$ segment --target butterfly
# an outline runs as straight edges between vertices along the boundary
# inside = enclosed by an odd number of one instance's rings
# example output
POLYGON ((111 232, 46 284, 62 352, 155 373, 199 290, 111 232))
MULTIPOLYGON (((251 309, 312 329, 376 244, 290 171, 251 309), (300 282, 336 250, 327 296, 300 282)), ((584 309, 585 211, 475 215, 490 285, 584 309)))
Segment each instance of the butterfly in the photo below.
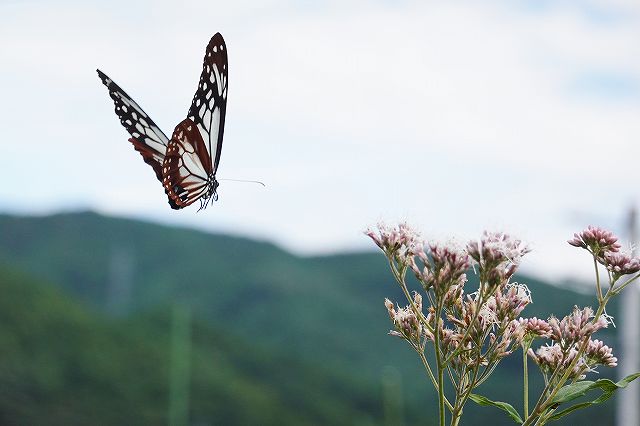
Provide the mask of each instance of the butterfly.
POLYGON ((220 159, 226 111, 228 77, 227 49, 221 33, 216 33, 209 42, 206 49, 202 71, 197 89, 186 118, 176 126, 170 140, 155 123, 131 97, 103 72, 97 70, 98 75, 107 88, 115 104, 115 111, 122 124, 132 137, 128 140, 142 156, 144 161, 152 167, 156 176, 163 186, 168 197, 168 201, 172 209, 181 209, 199 200, 200 210, 206 207, 211 199, 218 200, 217 189, 219 185, 216 175, 220 159))

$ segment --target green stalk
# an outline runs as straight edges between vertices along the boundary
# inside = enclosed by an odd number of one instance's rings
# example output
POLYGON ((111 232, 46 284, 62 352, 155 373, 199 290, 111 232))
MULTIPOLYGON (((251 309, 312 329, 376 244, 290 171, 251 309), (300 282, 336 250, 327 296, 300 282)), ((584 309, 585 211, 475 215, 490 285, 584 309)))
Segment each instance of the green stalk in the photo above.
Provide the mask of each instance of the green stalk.
POLYGON ((529 407, 528 384, 528 360, 527 353, 530 346, 530 342, 522 346, 523 352, 523 407, 524 418, 527 418, 529 415, 529 407))
POLYGON ((436 319, 434 337, 434 347, 436 360, 438 392, 439 412, 439 426, 445 426, 446 419, 445 417, 444 396, 444 368, 442 356, 440 349, 440 333, 439 333, 441 318, 442 306, 440 303, 436 310, 436 319))
POLYGON ((598 299, 599 304, 601 304, 603 299, 602 292, 600 284, 600 281, 598 269, 596 256, 593 256, 593 259, 596 277, 597 301, 598 299))
POLYGON ((452 419, 451 426, 456 426, 458 425, 461 418, 461 415, 458 415, 452 419))
MULTIPOLYGON (((445 403, 453 411, 453 407, 444 394, 444 373, 442 359, 439 349, 439 341, 440 337, 437 331, 439 326, 440 316, 443 307, 439 307, 435 330, 432 329, 425 316, 417 307, 406 285, 405 278, 407 268, 404 264, 402 269, 398 270, 390 257, 389 264, 395 279, 402 290, 414 313, 421 322, 428 330, 433 332, 434 336, 434 345, 436 354, 437 378, 434 383, 438 389, 439 395, 439 406, 441 426, 445 426, 445 403)), ((433 374, 429 365, 423 352, 416 350, 419 354, 427 372, 430 378, 434 381, 433 374)))
POLYGON ((637 275, 631 278, 621 285, 614 290, 612 290, 615 295, 619 294, 624 288, 636 280, 640 277, 640 274, 637 275))
POLYGON ((389 264, 393 274, 398 284, 401 288, 405 296, 409 302, 415 315, 420 321, 429 331, 434 332, 427 320, 424 314, 417 307, 407 288, 404 278, 406 274, 407 267, 403 266, 402 270, 400 271, 396 268, 394 264, 392 259, 389 259, 389 264))
POLYGON ((473 367, 471 379, 462 393, 458 392, 455 404, 456 408, 453 413, 452 416, 451 426, 457 426, 462 416, 463 409, 472 391, 477 385, 477 380, 479 368, 480 368, 479 359, 478 359, 473 367))
MULTIPOLYGON (((437 388, 438 387, 436 379, 433 373, 423 352, 420 352, 416 350, 418 353, 426 370, 427 370, 429 376, 435 388, 437 388)), ((453 406, 448 400, 445 395, 444 400, 445 404, 451 412, 454 408, 453 406)))

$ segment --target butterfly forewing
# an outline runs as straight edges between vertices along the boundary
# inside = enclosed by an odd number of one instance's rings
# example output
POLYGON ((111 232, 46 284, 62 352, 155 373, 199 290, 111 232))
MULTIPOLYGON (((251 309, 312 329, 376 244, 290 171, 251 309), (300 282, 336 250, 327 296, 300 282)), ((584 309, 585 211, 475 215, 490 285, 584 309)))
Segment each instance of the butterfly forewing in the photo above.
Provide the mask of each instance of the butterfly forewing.
POLYGON ((221 151, 226 110, 228 79, 227 49, 223 37, 217 32, 211 39, 206 49, 202 72, 200 78, 199 84, 188 113, 188 118, 194 122, 207 148, 213 167, 213 174, 217 171, 221 151))
POLYGON ((185 119, 176 128, 168 145, 162 169, 163 175, 163 185, 169 197, 175 205, 177 209, 185 207, 202 197, 208 198, 210 187, 209 177, 212 173, 212 163, 205 144, 195 123, 189 119, 185 119))
POLYGON ((133 144, 135 149, 140 152, 145 162, 153 168, 157 178, 162 182, 162 166, 165 156, 166 148, 169 141, 167 137, 153 121, 131 97, 106 75, 97 69, 98 74, 102 81, 108 89, 109 93, 115 104, 115 111, 119 118, 122 124, 132 137, 128 140, 133 144))

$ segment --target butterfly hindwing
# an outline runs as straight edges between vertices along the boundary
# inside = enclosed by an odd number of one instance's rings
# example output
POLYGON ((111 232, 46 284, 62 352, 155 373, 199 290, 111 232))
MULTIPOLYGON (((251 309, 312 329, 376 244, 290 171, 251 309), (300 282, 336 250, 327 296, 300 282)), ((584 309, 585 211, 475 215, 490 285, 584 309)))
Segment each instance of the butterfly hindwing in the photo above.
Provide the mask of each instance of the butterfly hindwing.
POLYGON ((210 191, 211 186, 210 177, 213 171, 210 157, 204 141, 199 130, 193 121, 187 118, 177 126, 168 145, 162 168, 163 178, 163 185, 174 209, 179 209, 187 206, 201 198, 207 198, 211 196, 210 191))
POLYGON ((216 33, 211 39, 207 46, 203 64, 203 68, 197 90, 195 94, 187 116, 195 123, 207 148, 215 175, 220 158, 223 136, 226 108, 228 80, 228 73, 227 50, 224 40, 220 33, 216 33))
POLYGON ((105 86, 107 86, 109 93, 115 104, 115 111, 119 118, 122 124, 132 137, 128 140, 133 144, 135 149, 141 154, 145 162, 152 167, 158 179, 162 182, 162 164, 164 160, 167 145, 169 141, 167 137, 153 121, 132 98, 105 74, 97 70, 99 76, 105 86))

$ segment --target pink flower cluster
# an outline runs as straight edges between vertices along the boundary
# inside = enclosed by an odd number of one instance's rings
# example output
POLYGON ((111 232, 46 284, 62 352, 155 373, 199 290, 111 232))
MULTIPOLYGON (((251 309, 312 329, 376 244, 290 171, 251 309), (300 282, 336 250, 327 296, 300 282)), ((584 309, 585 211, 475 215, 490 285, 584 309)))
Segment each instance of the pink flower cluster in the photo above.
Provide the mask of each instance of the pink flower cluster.
POLYGON ((640 271, 640 259, 632 257, 626 253, 618 252, 605 252, 604 255, 604 262, 603 262, 608 270, 617 277, 629 274, 633 274, 640 271))
POLYGON ((472 241, 467 244, 467 252, 471 258, 475 261, 479 268, 479 274, 481 282, 488 284, 489 290, 507 282, 515 272, 521 261, 522 257, 531 250, 521 240, 515 239, 504 233, 485 231, 480 241, 472 241))
MULTIPOLYGON (((551 374, 557 369, 566 370, 574 361, 578 353, 576 349, 572 348, 567 351, 563 351, 559 345, 554 344, 552 345, 546 345, 539 348, 535 352, 531 349, 528 350, 528 356, 532 358, 544 373, 551 374)), ((570 379, 579 378, 581 379, 585 377, 584 374, 588 368, 584 360, 580 359, 574 365, 569 376, 570 379)))
MULTIPOLYGON (((392 331, 389 334, 404 338, 415 344, 420 344, 423 335, 425 330, 420 320, 419 320, 411 306, 407 306, 403 308, 395 308, 393 303, 389 299, 385 299, 385 305, 388 311, 390 317, 396 329, 392 331)), ((422 312, 422 297, 419 293, 415 293, 413 302, 418 312, 422 312)))
POLYGON ((575 360, 584 341, 588 342, 585 351, 575 363, 571 371, 570 378, 583 378, 586 371, 592 371, 598 365, 613 367, 617 365, 617 358, 613 357, 612 349, 605 345, 600 340, 591 340, 591 336, 597 331, 608 326, 607 316, 602 315, 597 320, 593 321, 594 314, 591 308, 580 309, 576 307, 572 313, 560 320, 552 316, 548 322, 537 320, 528 320, 534 328, 545 334, 540 335, 551 339, 553 344, 541 347, 535 352, 529 348, 528 354, 540 367, 543 372, 552 373, 556 368, 567 369, 575 360))
POLYGON ((376 231, 370 228, 365 231, 365 234, 371 238, 376 244, 380 248, 384 251, 387 256, 391 256, 403 264, 409 261, 418 251, 422 249, 423 243, 418 232, 405 223, 401 223, 394 227, 390 227, 383 223, 379 223, 376 231))
POLYGON ((510 235, 499 232, 491 232, 485 231, 480 241, 472 241, 467 244, 467 253, 479 264, 491 267, 507 262, 512 264, 519 265, 521 258, 531 250, 520 240, 512 238, 510 235))
POLYGON ((587 348, 585 354, 586 357, 590 363, 604 365, 608 367, 613 367, 617 366, 617 358, 613 356, 612 349, 599 340, 590 340, 587 348))
POLYGON ((532 337, 545 338, 550 338, 552 334, 552 330, 551 326, 547 321, 539 319, 536 317, 531 318, 520 318, 519 321, 524 329, 524 333, 532 337))
POLYGON ((584 248, 593 253, 594 255, 599 257, 606 252, 618 252, 621 247, 617 237, 610 231, 605 230, 601 228, 589 225, 584 231, 574 234, 574 238, 567 242, 573 246, 584 248))
POLYGON ((548 320, 552 330, 551 339, 560 344, 562 348, 567 348, 579 343, 588 338, 599 329, 608 327, 608 321, 606 316, 602 315, 594 322, 591 321, 594 316, 593 308, 587 307, 582 310, 576 307, 572 313, 566 316, 560 321, 556 317, 552 317, 548 320))
POLYGON ((611 232, 598 227, 589 226, 587 229, 579 233, 574 234, 574 238, 568 241, 570 245, 586 249, 603 265, 611 272, 615 280, 624 275, 633 274, 640 271, 640 259, 620 251, 621 245, 618 241, 618 238, 611 232))
MULTIPOLYGON (((519 284, 510 284, 498 288, 495 294, 483 303, 478 299, 469 295, 460 299, 448 309, 446 316, 447 322, 453 328, 447 328, 441 323, 441 334, 448 353, 456 353, 454 359, 456 364, 470 366, 477 364, 485 365, 498 361, 514 351, 522 341, 526 331, 526 325, 515 319, 526 305, 531 301, 530 294, 526 286, 519 284)), ((431 306, 429 318, 433 319, 433 310, 431 306)), ((435 320, 431 325, 435 327, 435 320)))
POLYGON ((470 265, 469 258, 464 252, 458 251, 448 247, 444 247, 434 244, 430 244, 428 253, 422 249, 416 253, 420 267, 414 258, 408 263, 416 277, 422 284, 426 292, 432 287, 438 296, 444 295, 450 290, 452 286, 462 286, 466 281, 466 272, 470 265))
POLYGON ((568 349, 564 349, 558 344, 546 345, 539 348, 535 352, 531 349, 528 350, 528 354, 539 366, 542 371, 547 374, 551 374, 557 369, 564 370, 570 367, 575 362, 568 377, 572 379, 577 378, 581 379, 585 378, 585 373, 589 371, 595 371, 595 366, 602 365, 609 367, 613 367, 617 366, 617 359, 613 354, 612 349, 599 340, 589 340, 585 352, 576 362, 575 358, 579 354, 575 346, 568 349))
MULTIPOLYGON (((390 334, 406 339, 417 350, 424 350, 426 343, 438 340, 443 356, 461 376, 481 365, 491 369, 503 358, 521 346, 528 349, 535 338, 550 339, 551 343, 527 352, 545 374, 552 372, 557 379, 570 367, 570 378, 580 378, 598 365, 615 366, 617 362, 611 349, 598 340, 592 340, 592 335, 597 331, 608 326, 609 318, 602 314, 595 320, 592 308, 576 309, 561 320, 555 317, 546 320, 535 318, 519 318, 525 307, 532 301, 530 292, 526 285, 510 282, 522 259, 530 250, 522 241, 503 233, 484 232, 480 240, 468 242, 464 251, 436 244, 425 245, 416 231, 403 223, 392 228, 380 223, 376 231, 369 229, 366 233, 398 268, 392 265, 397 281, 408 296, 409 292, 405 282, 405 273, 409 268, 421 284, 430 305, 423 315, 423 297, 415 292, 408 306, 401 308, 385 298, 385 305, 394 326, 390 334), (476 265, 481 286, 473 293, 465 294, 466 274, 472 264, 476 265)), ((585 248, 616 277, 626 274, 640 272, 640 259, 634 258, 620 252, 620 245, 613 233, 594 227, 589 227, 568 242, 573 246, 585 248)))
POLYGON ((532 301, 530 292, 526 285, 520 284, 507 284, 502 287, 488 300, 487 305, 494 310, 496 316, 499 321, 506 320, 512 320, 519 316, 523 309, 532 301))

